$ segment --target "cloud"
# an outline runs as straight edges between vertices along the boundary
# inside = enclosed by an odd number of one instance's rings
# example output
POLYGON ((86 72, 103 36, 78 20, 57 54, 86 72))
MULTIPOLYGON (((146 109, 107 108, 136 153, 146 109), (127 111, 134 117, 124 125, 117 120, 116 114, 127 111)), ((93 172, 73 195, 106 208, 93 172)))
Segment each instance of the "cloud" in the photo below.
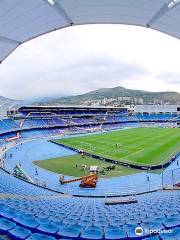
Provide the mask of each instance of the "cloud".
POLYGON ((127 81, 131 79, 140 78, 148 74, 147 70, 140 66, 117 59, 115 59, 107 55, 95 56, 94 54, 93 58, 88 58, 82 59, 76 63, 65 68, 60 69, 61 75, 57 70, 55 79, 59 81, 59 77, 74 87, 70 90, 73 92, 78 93, 87 91, 102 87, 102 86, 109 87, 120 85, 124 84, 127 81), (75 83, 72 85, 71 83, 75 83))
POLYGON ((57 31, 43 36, 26 43, 21 46, 9 57, 0 65, 0 95, 18 99, 43 96, 78 94, 104 87, 124 86, 129 88, 142 89, 153 91, 173 90, 180 91, 180 85, 178 79, 178 75, 180 75, 179 63, 180 49, 180 41, 159 32, 134 26, 112 25, 88 25, 86 26, 78 26, 57 31))
POLYGON ((171 84, 172 86, 172 84, 176 85, 179 84, 180 86, 180 73, 171 72, 167 72, 165 73, 164 73, 160 75, 157 76, 157 78, 162 79, 164 83, 171 84))

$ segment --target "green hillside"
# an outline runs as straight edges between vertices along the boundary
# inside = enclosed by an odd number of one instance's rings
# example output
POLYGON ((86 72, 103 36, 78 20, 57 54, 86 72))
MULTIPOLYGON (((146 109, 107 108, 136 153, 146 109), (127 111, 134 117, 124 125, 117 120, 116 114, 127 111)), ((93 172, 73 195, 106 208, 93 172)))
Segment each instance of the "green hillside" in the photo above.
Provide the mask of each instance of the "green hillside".
POLYGON ((122 87, 117 87, 113 88, 106 88, 98 89, 94 91, 91 91, 87 93, 79 95, 60 98, 59 98, 44 102, 39 102, 35 104, 49 105, 66 104, 72 105, 76 105, 83 104, 83 102, 87 101, 96 100, 101 100, 105 98, 110 99, 110 98, 127 97, 134 99, 135 98, 139 98, 143 99, 143 104, 149 104, 149 103, 157 101, 170 104, 180 104, 180 93, 176 92, 151 92, 139 90, 135 90, 129 89, 122 87))

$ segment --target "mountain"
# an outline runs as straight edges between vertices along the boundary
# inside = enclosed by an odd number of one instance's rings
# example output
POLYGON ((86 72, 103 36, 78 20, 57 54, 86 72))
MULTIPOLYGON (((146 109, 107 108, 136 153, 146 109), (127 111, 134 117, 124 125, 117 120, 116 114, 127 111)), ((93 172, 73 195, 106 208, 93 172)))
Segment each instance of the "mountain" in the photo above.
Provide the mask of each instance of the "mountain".
POLYGON ((53 96, 49 96, 39 97, 27 99, 26 102, 27 102, 26 105, 31 105, 35 106, 38 105, 36 106, 40 105, 42 106, 44 105, 48 105, 48 103, 52 102, 56 102, 57 100, 58 98, 58 100, 62 98, 66 98, 68 96, 66 95, 55 95, 53 96))
POLYGON ((60 105, 64 104, 71 105, 91 105, 96 104, 102 105, 125 104, 133 104, 131 103, 138 104, 180 104, 180 93, 167 91, 168 92, 153 92, 138 90, 129 89, 122 87, 117 87, 113 88, 103 88, 83 94, 79 95, 59 98, 55 99, 45 102, 39 102, 35 104, 44 105, 60 105))
POLYGON ((7 110, 11 109, 17 106, 19 106, 24 102, 21 100, 17 100, 8 98, 1 96, 0 97, 0 115, 1 117, 5 115, 6 115, 7 110))

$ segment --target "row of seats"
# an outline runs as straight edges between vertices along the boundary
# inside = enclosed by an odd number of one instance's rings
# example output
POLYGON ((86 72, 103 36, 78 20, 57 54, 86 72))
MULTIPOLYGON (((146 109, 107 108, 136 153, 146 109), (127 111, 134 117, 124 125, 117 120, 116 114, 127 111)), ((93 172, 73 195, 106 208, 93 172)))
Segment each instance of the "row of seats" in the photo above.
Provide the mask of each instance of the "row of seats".
POLYGON ((35 196, 40 195, 38 196, 45 195, 50 195, 53 193, 43 188, 38 187, 28 183, 16 178, 11 175, 7 173, 2 170, 0 170, 0 193, 12 194, 25 195, 30 195, 35 196))
MULTIPOLYGON (((102 239, 102 235, 100 231, 98 229, 90 227, 86 229, 86 233, 85 231, 81 236, 82 237, 75 237, 75 235, 78 236, 78 227, 73 229, 71 228, 73 227, 63 228, 63 227, 56 233, 56 237, 51 236, 56 228, 53 228, 52 225, 45 225, 45 224, 38 228, 37 229, 35 233, 31 230, 15 223, 9 220, 4 218, 0 218, 0 233, 5 234, 11 238, 15 239, 42 240, 53 240, 57 239, 61 240, 74 239, 102 239), (48 228, 52 232, 48 235, 43 233, 44 232, 44 228, 48 228), (68 236, 69 237, 64 237, 64 232, 65 230, 65 235, 70 235, 68 236)), ((155 236, 146 237, 146 236, 142 238, 139 237, 139 239, 150 240, 179 240, 179 228, 174 228, 173 231, 167 231, 167 233, 160 233, 159 236, 155 235, 155 236)), ((133 239, 135 238, 130 238, 123 234, 123 230, 117 227, 109 227, 106 231, 104 238, 105 239, 112 239, 110 240, 117 239, 121 240, 129 239, 133 239)))
POLYGON ((37 198, 12 198, 0 199, 0 226, 1 231, 8 235, 17 237, 16 239, 25 239, 22 237, 20 238, 20 234, 27 237, 31 236, 32 233, 39 233, 58 238, 71 238, 75 239, 79 238, 86 239, 141 239, 134 233, 137 226, 144 228, 144 232, 141 237, 146 238, 151 236, 149 230, 153 230, 152 229, 161 231, 160 235, 155 234, 157 239, 164 239, 180 239, 180 209, 180 191, 170 191, 168 192, 160 191, 157 192, 136 196, 138 203, 127 205, 105 205, 104 199, 92 198, 62 197, 62 195, 56 196, 37 198), (7 230, 3 219, 10 220, 6 225, 14 227, 7 230), (168 233, 163 233, 164 228, 168 233))
POLYGON ((24 127, 28 127, 39 126, 43 127, 44 126, 49 126, 56 125, 65 126, 77 124, 77 125, 88 124, 94 124, 107 122, 111 123, 120 121, 124 122, 129 121, 164 121, 176 119, 178 116, 174 114, 150 114, 146 113, 142 114, 138 113, 137 114, 129 115, 125 114, 117 115, 102 115, 100 119, 100 117, 89 117, 73 118, 58 118, 53 117, 50 119, 26 119, 24 122, 24 127))
POLYGON ((6 131, 11 129, 15 129, 19 127, 18 126, 16 122, 17 121, 14 121, 10 119, 2 119, 4 120, 0 120, 0 132, 6 131))
MULTIPOLYGON (((93 116, 95 117, 82 115, 81 117, 73 117, 73 113, 69 118, 64 118, 51 113, 43 113, 45 114, 37 113, 33 113, 28 115, 29 119, 25 119, 21 127, 25 128, 38 127, 52 126, 56 125, 61 126, 67 126, 77 124, 77 125, 88 124, 94 124, 107 122, 112 123, 120 121, 124 122, 129 121, 162 121, 175 120, 179 120, 179 116, 177 114, 163 113, 151 114, 153 113, 140 113, 128 114, 126 113, 114 115, 106 114, 101 113, 101 116, 97 116, 95 115, 93 116)), ((17 120, 13 121, 12 119, 4 119, 0 121, 0 131, 2 132, 7 130, 19 128, 20 124, 18 123, 21 121, 17 120)))

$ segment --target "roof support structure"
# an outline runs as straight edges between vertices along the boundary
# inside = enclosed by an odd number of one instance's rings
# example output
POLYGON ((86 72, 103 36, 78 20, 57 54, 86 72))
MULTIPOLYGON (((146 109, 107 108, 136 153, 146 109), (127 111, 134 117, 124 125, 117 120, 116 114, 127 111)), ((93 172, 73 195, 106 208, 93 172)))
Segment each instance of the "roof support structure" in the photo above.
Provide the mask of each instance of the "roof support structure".
POLYGON ((180 0, 170 0, 162 6, 154 15, 147 24, 146 26, 149 27, 153 25, 153 23, 155 23, 157 21, 165 14, 173 8, 177 6, 180 2, 180 0))
POLYGON ((168 11, 169 11, 169 9, 167 5, 168 4, 164 4, 154 15, 147 24, 147 27, 149 27, 153 25, 153 23, 154 23, 158 20, 168 11))
POLYGON ((68 15, 59 3, 55 0, 43 0, 49 5, 60 14, 60 16, 64 18, 67 23, 71 26, 74 24, 70 17, 68 15))
POLYGON ((120 0, 51 0, 25 1, 19 0, 5 0, 0 2, 0 15, 1 19, 0 26, 0 62, 7 58, 17 47, 23 43, 53 31, 75 25, 103 23, 116 24, 129 24, 151 28, 167 34, 180 40, 180 30, 179 26, 180 20, 180 0, 120 0))
POLYGON ((4 42, 12 44, 21 45, 22 43, 22 42, 12 39, 2 36, 0 36, 0 42, 4 42))
POLYGON ((170 0, 167 5, 168 5, 168 9, 169 7, 170 9, 175 7, 176 6, 180 3, 180 0, 170 0))

